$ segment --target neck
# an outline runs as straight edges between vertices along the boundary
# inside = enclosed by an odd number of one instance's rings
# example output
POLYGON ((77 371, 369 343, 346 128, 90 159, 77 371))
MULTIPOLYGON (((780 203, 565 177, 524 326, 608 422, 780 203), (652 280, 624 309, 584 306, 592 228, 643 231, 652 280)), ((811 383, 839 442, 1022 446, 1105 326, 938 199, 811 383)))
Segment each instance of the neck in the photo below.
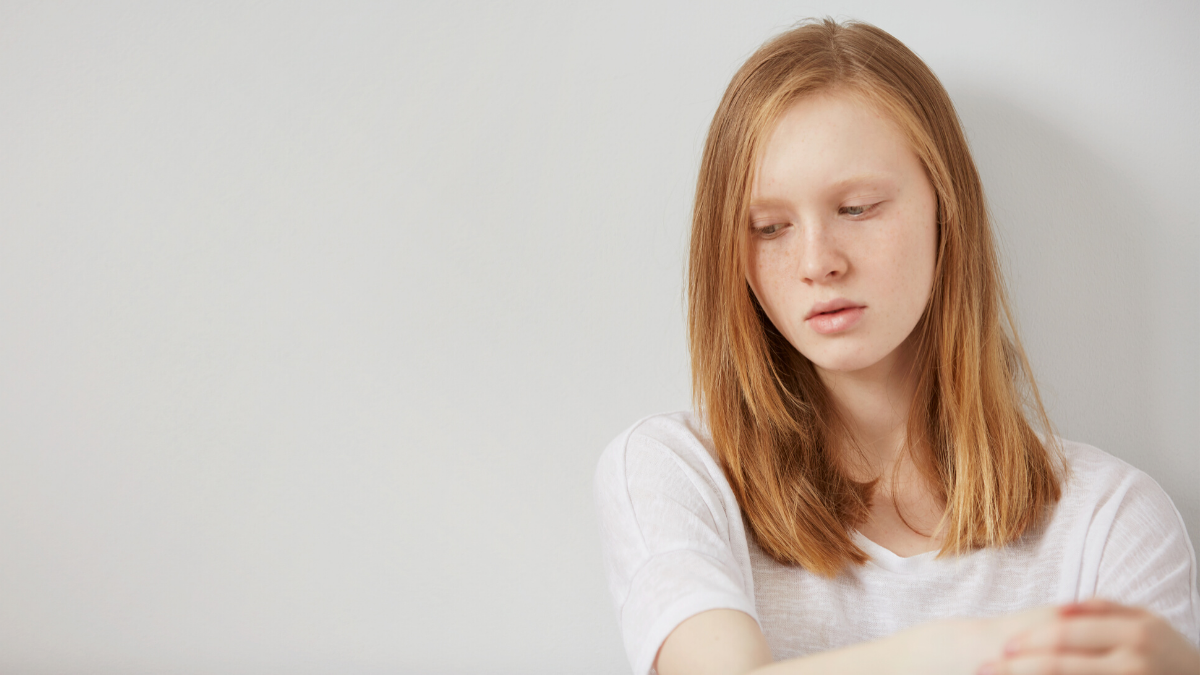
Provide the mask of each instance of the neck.
POLYGON ((911 351, 902 348, 871 367, 851 372, 817 370, 834 404, 847 425, 853 441, 861 451, 861 458, 856 462, 851 456, 847 467, 854 473, 862 472, 864 480, 890 473, 905 443, 908 417, 915 394, 916 382, 912 367, 914 361, 911 351))

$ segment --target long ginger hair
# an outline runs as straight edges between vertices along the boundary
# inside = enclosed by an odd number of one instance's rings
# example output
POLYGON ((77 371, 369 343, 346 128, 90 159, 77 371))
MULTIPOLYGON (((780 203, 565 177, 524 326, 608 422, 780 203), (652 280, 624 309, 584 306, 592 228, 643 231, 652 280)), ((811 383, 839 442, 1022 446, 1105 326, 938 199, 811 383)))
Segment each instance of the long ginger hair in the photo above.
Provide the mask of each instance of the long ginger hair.
POLYGON ((1005 291, 979 175, 949 96, 929 68, 897 39, 872 25, 825 20, 802 25, 767 42, 735 74, 712 121, 703 155, 695 199, 688 274, 688 327, 695 403, 710 431, 722 466, 758 544, 771 558, 834 577, 848 563, 863 564, 869 557, 853 542, 850 531, 868 518, 874 484, 852 481, 835 449, 853 443, 812 363, 798 353, 766 317, 748 285, 745 268, 750 194, 761 149, 781 114, 799 98, 835 88, 858 94, 895 120, 925 168, 937 197, 938 240, 933 288, 924 313, 914 330, 916 394, 907 420, 905 449, 946 508, 939 529, 944 541, 941 555, 1013 542, 1034 526, 1060 497, 1064 466, 1019 339, 1005 291))

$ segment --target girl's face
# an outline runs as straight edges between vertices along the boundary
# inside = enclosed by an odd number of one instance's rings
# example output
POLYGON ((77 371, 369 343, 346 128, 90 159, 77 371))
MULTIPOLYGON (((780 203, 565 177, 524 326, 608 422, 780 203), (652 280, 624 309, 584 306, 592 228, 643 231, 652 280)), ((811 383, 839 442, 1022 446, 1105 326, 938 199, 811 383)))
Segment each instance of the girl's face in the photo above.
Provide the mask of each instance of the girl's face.
POLYGON ((907 339, 922 316, 932 289, 937 243, 936 196, 924 168, 898 126, 871 104, 849 92, 831 91, 803 98, 786 111, 767 141, 752 192, 747 252, 747 280, 764 311, 783 336, 824 374, 872 370, 886 375, 912 355, 907 339))

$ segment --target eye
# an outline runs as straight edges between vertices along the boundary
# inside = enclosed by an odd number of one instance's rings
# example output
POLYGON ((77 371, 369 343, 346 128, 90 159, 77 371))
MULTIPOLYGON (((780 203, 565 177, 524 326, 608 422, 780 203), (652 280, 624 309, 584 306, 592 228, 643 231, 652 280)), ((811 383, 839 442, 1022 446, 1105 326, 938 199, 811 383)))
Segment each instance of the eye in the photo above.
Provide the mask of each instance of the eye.
POLYGON ((873 210, 879 204, 867 204, 863 205, 844 206, 839 209, 839 215, 844 215, 854 217, 859 217, 865 215, 873 210))
POLYGON ((787 223, 774 223, 764 226, 755 228, 755 233, 764 238, 770 238, 779 234, 787 225, 787 223))

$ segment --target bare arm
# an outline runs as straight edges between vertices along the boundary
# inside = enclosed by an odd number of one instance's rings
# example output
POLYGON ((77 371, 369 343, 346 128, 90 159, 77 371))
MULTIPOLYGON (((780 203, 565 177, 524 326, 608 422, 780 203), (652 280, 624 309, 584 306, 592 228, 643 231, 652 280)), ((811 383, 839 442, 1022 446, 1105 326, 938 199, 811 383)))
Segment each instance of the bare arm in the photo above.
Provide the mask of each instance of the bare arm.
POLYGON ((953 619, 934 621, 876 640, 799 658, 774 663, 765 638, 755 620, 741 611, 721 609, 702 612, 681 623, 666 639, 656 659, 656 669, 660 675, 799 675, 836 672, 848 675, 888 673, 936 673, 973 675, 982 664, 999 657, 1007 640, 1052 618, 1057 610, 1047 607, 992 619, 953 619))
POLYGON ((752 617, 741 611, 729 609, 714 609, 697 614, 682 622, 668 637, 660 649, 655 662, 658 675, 741 675, 774 662, 766 640, 759 626, 752 617))

